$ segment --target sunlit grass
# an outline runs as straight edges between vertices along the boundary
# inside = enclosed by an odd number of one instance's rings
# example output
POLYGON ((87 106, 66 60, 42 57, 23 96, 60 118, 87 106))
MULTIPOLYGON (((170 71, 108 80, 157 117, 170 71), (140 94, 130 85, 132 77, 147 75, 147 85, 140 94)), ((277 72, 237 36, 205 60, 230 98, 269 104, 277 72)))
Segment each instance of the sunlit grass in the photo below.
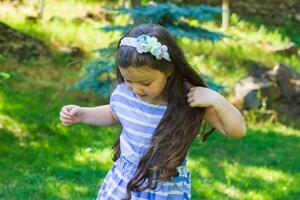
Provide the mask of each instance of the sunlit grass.
MULTIPOLYGON (((40 39, 44 41, 54 49, 62 51, 68 47, 79 47, 84 50, 87 56, 94 56, 91 52, 92 50, 105 47, 121 35, 118 32, 108 33, 101 32, 99 28, 110 24, 104 20, 96 22, 90 20, 78 19, 81 17, 83 19, 88 11, 97 13, 100 9, 99 3, 80 1, 56 1, 54 2, 46 2, 45 13, 44 17, 36 22, 31 21, 26 19, 26 16, 36 16, 38 10, 35 5, 37 3, 28 3, 22 6, 16 8, 15 12, 3 9, 0 13, 0 20, 18 30, 40 39)), ((125 17, 120 16, 114 18, 114 20, 123 22, 127 21, 125 17)), ((8 3, 5 5, 12 9, 8 3)))
POLYGON ((109 170, 112 164, 112 159, 111 161, 112 154, 112 150, 111 148, 103 149, 100 151, 94 150, 93 152, 93 149, 88 147, 89 148, 84 149, 80 149, 80 151, 74 155, 74 159, 76 162, 83 163, 88 163, 92 162, 97 165, 102 166, 103 169, 108 170, 109 170))
MULTIPOLYGON (((231 25, 224 33, 224 38, 218 41, 213 42, 208 40, 195 41, 184 38, 179 41, 182 47, 186 49, 186 53, 192 65, 199 71, 214 77, 215 81, 231 89, 238 80, 246 75, 249 66, 249 62, 254 62, 262 64, 271 69, 278 63, 282 63, 294 68, 300 72, 300 58, 296 55, 288 56, 272 53, 276 49, 286 47, 291 42, 291 38, 286 37, 280 32, 275 29, 270 30, 264 25, 257 26, 256 25, 241 19, 234 13, 231 17, 231 25)), ((216 32, 222 32, 221 25, 214 22, 197 23, 199 22, 192 21, 191 23, 216 32)))

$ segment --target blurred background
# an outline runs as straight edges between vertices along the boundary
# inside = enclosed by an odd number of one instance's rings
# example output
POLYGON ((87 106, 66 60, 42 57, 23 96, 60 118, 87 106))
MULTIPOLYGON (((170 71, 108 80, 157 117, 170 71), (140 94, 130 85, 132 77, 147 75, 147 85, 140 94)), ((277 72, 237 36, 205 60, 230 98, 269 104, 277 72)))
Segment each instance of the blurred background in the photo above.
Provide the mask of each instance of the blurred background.
POLYGON ((195 140, 189 153, 188 166, 192 175, 192 199, 218 200, 222 199, 275 200, 300 200, 300 49, 300 0, 279 1, 275 0, 260 1, 256 0, 233 1, 225 0, 179 0, 157 1, 134 0, 0 0, 0 199, 95 199, 104 177, 112 165, 112 153, 111 146, 118 136, 121 126, 99 127, 81 124, 65 127, 59 122, 59 112, 62 105, 75 104, 83 106, 96 106, 109 103, 109 96, 115 85, 114 51, 118 40, 124 32, 139 23, 157 23, 166 27, 178 41, 191 65, 203 76, 210 87, 226 96, 242 113, 247 123, 247 136, 239 140, 226 138, 216 131, 205 143, 195 140))

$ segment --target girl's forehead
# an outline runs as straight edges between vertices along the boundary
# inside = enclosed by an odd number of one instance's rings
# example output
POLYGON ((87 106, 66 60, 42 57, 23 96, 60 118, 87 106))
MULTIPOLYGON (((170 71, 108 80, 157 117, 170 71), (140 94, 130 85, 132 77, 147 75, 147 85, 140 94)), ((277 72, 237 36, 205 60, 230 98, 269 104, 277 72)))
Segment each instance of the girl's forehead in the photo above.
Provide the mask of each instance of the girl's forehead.
POLYGON ((158 70, 152 69, 150 67, 144 66, 146 67, 136 67, 138 68, 133 67, 123 68, 119 67, 119 69, 123 77, 135 80, 136 81, 148 79, 152 79, 156 76, 162 73, 158 70))

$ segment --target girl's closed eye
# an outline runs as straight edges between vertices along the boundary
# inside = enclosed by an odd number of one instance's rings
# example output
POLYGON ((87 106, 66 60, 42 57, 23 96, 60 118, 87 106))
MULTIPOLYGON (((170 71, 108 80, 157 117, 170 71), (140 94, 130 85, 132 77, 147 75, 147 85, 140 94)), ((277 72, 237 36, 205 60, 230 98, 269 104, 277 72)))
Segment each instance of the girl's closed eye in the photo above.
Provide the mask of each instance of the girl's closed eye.
POLYGON ((148 86, 152 83, 150 82, 148 83, 142 83, 143 86, 148 86))

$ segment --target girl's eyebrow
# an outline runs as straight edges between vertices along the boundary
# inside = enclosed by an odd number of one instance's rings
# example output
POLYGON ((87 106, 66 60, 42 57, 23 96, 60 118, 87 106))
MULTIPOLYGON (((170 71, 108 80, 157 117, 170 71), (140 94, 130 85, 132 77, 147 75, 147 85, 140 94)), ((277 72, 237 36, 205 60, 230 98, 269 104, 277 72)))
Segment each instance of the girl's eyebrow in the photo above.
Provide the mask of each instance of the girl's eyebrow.
MULTIPOLYGON (((152 79, 148 78, 150 79, 146 79, 137 81, 134 82, 139 82, 152 81, 152 79)), ((126 78, 124 78, 127 80, 132 81, 128 79, 126 78)))
POLYGON ((152 82, 152 79, 147 79, 143 80, 139 81, 139 82, 150 81, 151 80, 152 82))

